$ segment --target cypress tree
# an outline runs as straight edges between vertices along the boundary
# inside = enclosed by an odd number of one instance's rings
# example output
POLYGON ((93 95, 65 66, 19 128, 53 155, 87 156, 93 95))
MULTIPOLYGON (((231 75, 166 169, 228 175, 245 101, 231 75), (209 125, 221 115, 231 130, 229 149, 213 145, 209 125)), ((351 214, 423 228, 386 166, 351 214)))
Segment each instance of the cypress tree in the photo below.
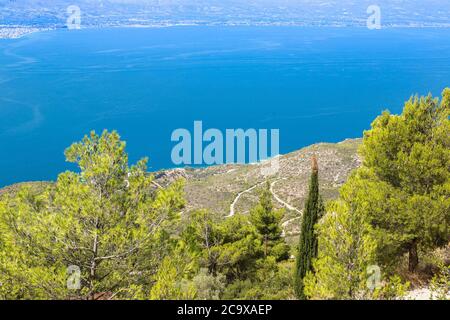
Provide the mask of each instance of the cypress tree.
POLYGON ((294 280, 294 287, 298 299, 304 300, 308 297, 305 297, 303 280, 308 271, 312 271, 312 260, 317 257, 318 245, 317 235, 315 233, 314 227, 322 215, 324 208, 322 200, 319 193, 318 170, 317 158, 313 155, 312 162, 312 173, 310 182, 308 198, 306 202, 301 225, 301 231, 298 250, 294 280))

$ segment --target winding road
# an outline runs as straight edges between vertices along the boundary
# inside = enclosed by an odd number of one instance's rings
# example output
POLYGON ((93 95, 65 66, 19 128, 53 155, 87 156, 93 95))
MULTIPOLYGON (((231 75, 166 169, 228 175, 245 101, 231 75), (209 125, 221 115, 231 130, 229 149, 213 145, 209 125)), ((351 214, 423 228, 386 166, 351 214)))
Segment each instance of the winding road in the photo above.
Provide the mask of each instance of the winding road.
MULTIPOLYGON (((231 217, 235 215, 235 207, 240 198, 243 194, 251 192, 253 190, 259 186, 267 182, 265 181, 258 183, 247 189, 238 193, 234 200, 231 204, 230 206, 229 215, 225 217, 231 217)), ((273 190, 274 185, 278 182, 282 180, 285 180, 287 178, 280 178, 278 179, 273 181, 270 185, 270 191, 273 196, 279 203, 287 208, 287 209, 298 212, 300 214, 302 214, 302 211, 294 207, 288 203, 282 200, 273 190)), ((299 217, 296 217, 286 221, 282 224, 283 228, 284 229, 290 222, 294 220, 299 219, 299 217)))
POLYGON ((257 187, 265 183, 265 181, 262 182, 257 184, 239 193, 238 194, 232 203, 231 202, 229 214, 226 218, 231 217, 235 215, 235 206, 239 199, 242 195, 251 191, 257 187))
POLYGON ((287 203, 277 196, 273 190, 274 185, 281 180, 286 180, 286 178, 282 178, 272 182, 270 186, 270 191, 276 200, 281 204, 290 210, 292 210, 298 212, 299 214, 303 213, 298 209, 287 203))

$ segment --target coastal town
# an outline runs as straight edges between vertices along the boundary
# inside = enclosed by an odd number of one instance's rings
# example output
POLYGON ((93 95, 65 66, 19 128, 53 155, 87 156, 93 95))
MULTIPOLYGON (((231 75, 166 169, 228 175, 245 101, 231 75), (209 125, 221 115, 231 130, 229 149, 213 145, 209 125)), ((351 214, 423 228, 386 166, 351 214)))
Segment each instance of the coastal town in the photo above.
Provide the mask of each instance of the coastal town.
MULTIPOLYGON (((187 4, 182 0, 161 1, 157 0, 143 0, 139 2, 120 0, 111 1, 105 0, 65 0, 42 2, 0 0, 0 38, 18 38, 34 32, 64 28, 73 20, 74 14, 78 14, 77 18, 81 21, 81 28, 128 27, 206 26, 301 26, 324 27, 344 27, 365 26, 368 16, 368 6, 372 2, 352 0, 328 1, 322 5, 305 0, 291 1, 287 0, 264 4, 258 1, 240 1, 197 0, 187 4)), ((405 4, 401 8, 390 2, 380 1, 381 21, 383 28, 408 27, 450 27, 450 2, 434 6, 418 7, 413 5, 414 1, 405 4)))
POLYGON ((0 26, 0 39, 17 39, 29 34, 37 32, 52 30, 52 28, 27 27, 25 26, 0 26))

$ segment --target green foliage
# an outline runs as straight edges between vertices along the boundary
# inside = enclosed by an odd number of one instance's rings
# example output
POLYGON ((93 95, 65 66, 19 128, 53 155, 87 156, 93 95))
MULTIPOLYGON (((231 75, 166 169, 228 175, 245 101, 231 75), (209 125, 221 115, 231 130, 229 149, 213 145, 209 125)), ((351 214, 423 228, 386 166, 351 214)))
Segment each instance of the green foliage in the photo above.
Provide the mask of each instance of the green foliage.
POLYGON ((404 296, 409 284, 403 284, 398 276, 390 277, 388 281, 381 282, 374 288, 368 286, 368 276, 367 271, 373 269, 371 265, 381 264, 386 272, 393 269, 385 268, 396 264, 404 253, 409 252, 409 270, 414 271, 418 263, 418 252, 438 247, 446 244, 449 238, 448 224, 450 217, 450 123, 449 119, 450 103, 450 89, 445 89, 441 103, 430 96, 423 98, 412 98, 406 103, 402 114, 398 116, 385 112, 373 122, 371 130, 365 132, 361 153, 363 157, 363 166, 352 174, 340 191, 340 199, 330 204, 328 213, 318 226, 319 240, 319 254, 313 264, 315 273, 309 272, 305 279, 305 292, 308 297, 319 299, 398 299, 404 296))
POLYGON ((243 280, 237 280, 227 286, 222 299, 265 300, 275 300, 292 299, 294 295, 292 284, 292 279, 293 265, 289 262, 277 263, 273 257, 271 257, 266 260, 261 260, 258 270, 254 277, 243 280))
POLYGON ((0 299, 36 299, 57 298, 68 293, 65 289, 66 270, 60 261, 53 259, 45 260, 46 256, 42 249, 46 244, 47 235, 38 223, 47 219, 41 214, 43 206, 43 198, 28 189, 22 189, 16 195, 3 198, 0 202, 0 289, 0 299))
POLYGON ((376 243, 370 234, 370 226, 360 211, 354 211, 345 201, 339 200, 329 204, 328 212, 317 226, 319 237, 319 245, 318 256, 313 263, 314 273, 309 272, 304 280, 306 296, 312 299, 355 299, 362 298, 368 295, 371 289, 367 287, 367 268, 375 263, 375 255, 376 243))
POLYGON ((225 289, 226 283, 226 279, 224 275, 220 274, 214 276, 208 272, 208 269, 202 268, 196 276, 192 280, 195 287, 197 293, 196 298, 200 300, 218 300, 222 295, 225 289))
POLYGON ((354 176, 350 180, 358 180, 358 182, 349 181, 348 184, 355 184, 357 189, 363 186, 364 190, 354 190, 355 199, 348 199, 356 206, 367 206, 366 214, 374 227, 380 241, 379 258, 386 263, 406 252, 409 252, 409 270, 414 271, 418 263, 418 252, 444 245, 449 240, 450 202, 450 89, 445 89, 441 103, 432 97, 412 98, 407 102, 401 115, 395 115, 385 112, 373 122, 371 130, 365 132, 361 152, 364 162, 359 174, 354 176))
POLYGON ((272 201, 272 195, 270 191, 270 184, 267 180, 266 186, 260 194, 259 203, 250 211, 250 221, 256 229, 260 236, 260 240, 264 245, 264 256, 276 256, 277 261, 285 260, 288 258, 289 250, 282 237, 281 221, 284 215, 284 210, 275 210, 272 201))
POLYGON ((317 236, 314 229, 315 226, 323 214, 324 208, 322 200, 319 194, 318 172, 316 159, 314 157, 313 170, 310 181, 309 192, 302 218, 301 229, 298 252, 296 260, 296 268, 294 278, 294 284, 296 295, 298 299, 307 299, 304 290, 304 279, 308 272, 313 270, 312 265, 313 259, 317 257, 318 245, 317 236))
POLYGON ((2 233, 2 251, 0 257, 3 261, 2 283, 8 283, 7 288, 1 286, 1 294, 6 298, 68 298, 94 299, 101 294, 114 297, 133 298, 129 292, 139 292, 155 271, 140 263, 146 260, 141 256, 158 241, 162 227, 174 219, 184 203, 181 183, 177 183, 166 189, 156 190, 152 183, 153 178, 147 174, 146 160, 139 161, 135 166, 129 167, 124 143, 116 133, 105 131, 100 137, 93 132, 80 143, 76 143, 66 150, 67 160, 78 164, 81 173, 67 172, 60 174, 54 187, 50 187, 43 193, 37 195, 24 188, 18 195, 3 198, 0 204, 0 226, 2 233), (81 287, 75 291, 67 289, 67 268, 72 265, 81 268, 81 287))
POLYGON ((197 299, 215 298, 236 299, 252 299, 286 297, 290 295, 291 279, 287 276, 286 267, 279 267, 279 263, 287 259, 289 248, 282 237, 281 222, 283 212, 279 210, 274 210, 269 188, 268 186, 261 194, 259 203, 251 211, 250 216, 238 214, 223 220, 217 219, 210 213, 206 211, 199 211, 191 214, 187 225, 181 235, 181 241, 185 243, 190 255, 198 264, 200 271, 193 279, 197 292, 197 299))
POLYGON ((373 299, 382 300, 398 300, 404 298, 410 285, 410 282, 403 283, 402 279, 398 276, 391 276, 388 281, 383 284, 373 292, 373 299))
MULTIPOLYGON (((130 167, 124 143, 116 132, 92 133, 65 150, 67 161, 75 163, 80 172, 62 172, 54 184, 22 187, 0 195, 0 299, 292 299, 294 295, 301 299, 401 299, 410 285, 392 273, 396 264, 405 253, 409 253, 409 267, 412 272, 418 264, 418 254, 445 245, 450 237, 448 226, 450 219, 450 89, 446 89, 440 102, 432 97, 410 98, 400 116, 385 112, 373 122, 371 130, 365 132, 361 153, 364 165, 353 173, 340 191, 340 198, 329 204, 326 215, 319 192, 318 169, 314 164, 302 222, 296 264, 288 260, 289 249, 282 235, 283 210, 274 210, 269 182, 261 193, 258 204, 246 215, 239 214, 223 219, 203 210, 179 216, 184 204, 183 181, 178 181, 164 188, 154 182, 152 176, 147 173, 147 160, 143 159, 130 167), (67 273, 73 267, 80 269, 80 287, 74 290, 68 286, 73 275, 67 273)), ((446 299, 449 291, 449 267, 442 265, 430 284, 433 298, 446 299)))
POLYGON ((194 212, 190 217, 190 222, 183 233, 182 238, 187 245, 192 256, 197 257, 200 267, 207 268, 212 275, 224 274, 229 282, 235 279, 243 279, 255 272, 256 265, 256 261, 263 257, 263 248, 257 232, 253 225, 249 223, 248 217, 241 215, 236 215, 225 220, 215 222, 211 214, 205 211, 194 212))
POLYGON ((439 270, 433 277, 430 283, 430 287, 431 293, 430 299, 446 300, 450 300, 450 265, 445 266, 442 262, 438 264, 439 270))
POLYGON ((154 278, 155 282, 151 289, 149 298, 152 300, 191 300, 195 298, 196 294, 196 288, 190 283, 183 285, 182 279, 182 271, 181 274, 179 268, 173 259, 166 257, 163 261, 157 273, 154 278))
POLYGON ((275 240, 279 240, 281 237, 282 231, 280 226, 280 222, 283 216, 283 211, 281 210, 275 211, 273 205, 272 200, 272 196, 270 190, 270 183, 267 181, 265 188, 262 191, 260 195, 258 204, 252 209, 250 215, 250 219, 252 223, 261 235, 271 241, 275 240))

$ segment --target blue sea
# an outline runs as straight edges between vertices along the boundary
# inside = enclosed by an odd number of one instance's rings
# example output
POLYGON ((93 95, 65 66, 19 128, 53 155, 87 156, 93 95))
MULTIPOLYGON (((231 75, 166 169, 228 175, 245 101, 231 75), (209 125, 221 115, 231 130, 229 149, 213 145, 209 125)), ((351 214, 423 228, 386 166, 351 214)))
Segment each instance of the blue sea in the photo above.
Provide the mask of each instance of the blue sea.
POLYGON ((21 39, 0 41, 0 186, 22 181, 55 180, 59 172, 76 167, 65 162, 64 149, 92 130, 116 129, 127 143, 131 163, 144 156, 150 157, 150 170, 173 167, 171 159, 171 133, 178 128, 192 129, 194 120, 202 120, 204 128, 280 129, 280 153, 286 153, 317 142, 336 142, 349 138, 361 137, 376 116, 386 108, 397 114, 411 94, 440 94, 444 87, 450 86, 450 29, 425 28, 368 30, 364 28, 239 27, 172 27, 148 29, 130 28, 62 30, 31 34, 21 39))

